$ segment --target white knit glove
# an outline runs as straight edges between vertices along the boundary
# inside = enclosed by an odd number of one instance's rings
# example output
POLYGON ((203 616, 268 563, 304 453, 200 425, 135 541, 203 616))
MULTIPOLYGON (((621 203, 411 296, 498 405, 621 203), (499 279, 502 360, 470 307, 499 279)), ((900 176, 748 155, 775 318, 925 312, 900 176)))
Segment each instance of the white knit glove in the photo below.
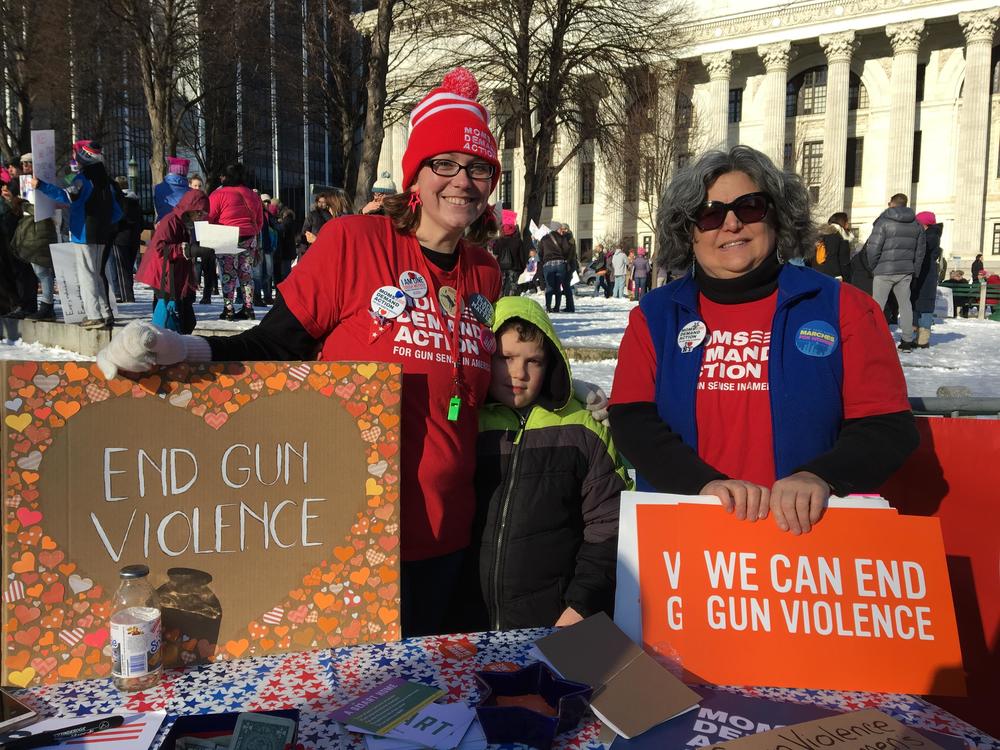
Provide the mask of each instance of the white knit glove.
POLYGON ((190 356, 203 354, 202 350, 208 350, 207 342, 200 337, 183 335, 145 321, 130 321, 97 356, 97 363, 107 379, 115 378, 119 370, 134 373, 145 372, 158 365, 167 365, 186 360, 205 361, 210 357, 190 356))
POLYGON ((580 379, 573 379, 572 386, 574 394, 580 401, 584 403, 592 418, 607 425, 609 401, 607 394, 599 386, 580 379))

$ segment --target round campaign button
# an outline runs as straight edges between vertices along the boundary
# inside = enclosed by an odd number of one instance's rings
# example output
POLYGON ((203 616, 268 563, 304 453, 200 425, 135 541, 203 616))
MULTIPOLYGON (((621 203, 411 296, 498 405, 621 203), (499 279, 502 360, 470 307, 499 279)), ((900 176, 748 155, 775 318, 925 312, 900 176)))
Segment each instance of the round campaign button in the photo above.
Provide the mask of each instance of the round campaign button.
POLYGON ((407 298, 401 289, 387 284, 375 290, 371 297, 371 311, 382 318, 395 318, 405 311, 407 304, 407 298))
POLYGON ((837 331, 831 324, 821 320, 813 320, 800 327, 795 336, 795 344, 797 349, 805 355, 813 357, 828 357, 834 352, 838 344, 839 338, 837 331))
POLYGON ((701 321, 692 321, 684 326, 677 335, 677 343, 682 353, 686 353, 690 352, 704 341, 707 334, 707 327, 705 323, 701 321))
POLYGON ((482 327, 479 335, 481 344, 486 352, 491 355, 495 352, 497 347, 495 335, 490 327, 482 327))
POLYGON ((416 271, 408 270, 399 275, 399 288, 411 298, 418 299, 425 297, 428 291, 428 285, 426 280, 423 275, 416 271))
POLYGON ((478 293, 474 293, 467 298, 468 307, 479 322, 488 327, 492 327, 494 320, 494 305, 483 295, 478 293))
POLYGON ((455 313, 459 301, 457 292, 455 288, 450 286, 441 286, 438 292, 438 297, 442 310, 448 317, 452 317, 455 313))

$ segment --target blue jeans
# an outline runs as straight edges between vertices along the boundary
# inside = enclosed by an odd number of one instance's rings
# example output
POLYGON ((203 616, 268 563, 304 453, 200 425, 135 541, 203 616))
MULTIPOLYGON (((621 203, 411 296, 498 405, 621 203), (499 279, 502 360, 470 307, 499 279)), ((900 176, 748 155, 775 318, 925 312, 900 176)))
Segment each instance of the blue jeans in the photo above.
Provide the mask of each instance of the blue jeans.
POLYGON ((920 312, 918 315, 918 320, 917 324, 919 328, 925 328, 929 329, 932 327, 934 319, 934 314, 931 312, 920 312))
POLYGON ((622 276, 616 276, 614 284, 614 289, 613 296, 616 298, 623 298, 624 296, 626 278, 623 274, 622 276))
POLYGON ((560 308, 564 283, 568 281, 567 264, 563 261, 554 261, 543 264, 543 274, 546 284, 545 294, 546 310, 550 312, 558 312, 560 308), (554 308, 553 305, 553 295, 554 297, 554 308))
POLYGON ((259 263, 253 267, 253 273, 254 291, 255 297, 258 297, 269 303, 272 299, 272 287, 274 272, 274 258, 273 253, 264 253, 259 263))
POLYGON ((602 296, 610 297, 612 293, 613 280, 606 275, 598 276, 595 284, 594 297, 602 296))
POLYGON ((634 283, 634 297, 636 301, 640 300, 646 291, 646 286, 648 281, 648 277, 634 277, 633 281, 634 283))
POLYGON ((53 268, 32 263, 31 265, 39 281, 41 288, 41 300, 43 303, 52 304, 54 299, 54 283, 55 277, 53 268))

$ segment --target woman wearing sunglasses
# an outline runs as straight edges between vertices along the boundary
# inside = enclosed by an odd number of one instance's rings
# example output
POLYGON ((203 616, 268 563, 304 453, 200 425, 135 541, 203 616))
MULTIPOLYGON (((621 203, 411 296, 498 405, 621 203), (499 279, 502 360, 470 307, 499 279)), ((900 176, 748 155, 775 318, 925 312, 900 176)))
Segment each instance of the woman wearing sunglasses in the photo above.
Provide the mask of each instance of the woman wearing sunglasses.
POLYGON ((489 386, 494 339, 485 310, 500 296, 501 278, 497 263, 481 245, 496 227, 487 199, 498 181, 500 164, 485 108, 477 102, 478 86, 470 72, 458 68, 411 112, 409 141, 402 160, 404 193, 384 198, 384 216, 348 216, 326 223, 309 251, 279 287, 279 298, 259 326, 231 338, 183 336, 143 323, 129 324, 97 358, 108 378, 119 369, 135 373, 178 361, 319 360, 401 362, 403 366, 401 483, 402 623, 404 636, 439 633, 465 549, 469 545, 475 502, 473 485, 478 405, 484 401, 489 386))
POLYGON ((756 521, 773 511, 778 527, 798 535, 819 522, 828 496, 875 491, 917 445, 918 440, 895 347, 881 312, 870 296, 823 274, 786 262, 805 255, 816 243, 807 190, 796 175, 777 169, 766 155, 743 145, 726 152, 712 151, 676 174, 661 200, 659 216, 659 263, 690 268, 684 276, 645 295, 633 312, 621 345, 612 394, 611 427, 616 446, 638 469, 640 489, 686 494, 716 495, 737 518, 756 521))

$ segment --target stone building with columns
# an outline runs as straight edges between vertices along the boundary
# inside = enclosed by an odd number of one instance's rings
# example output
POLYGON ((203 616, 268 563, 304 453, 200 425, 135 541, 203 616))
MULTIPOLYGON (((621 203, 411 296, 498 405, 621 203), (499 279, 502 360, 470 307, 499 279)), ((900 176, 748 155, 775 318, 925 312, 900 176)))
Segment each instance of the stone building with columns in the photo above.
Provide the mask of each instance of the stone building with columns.
MULTIPOLYGON (((1000 129, 990 127, 1000 116, 1000 48, 994 48, 1000 5, 976 0, 807 0, 766 7, 744 0, 703 0, 696 4, 687 47, 681 52, 679 83, 659 93, 676 102, 674 113, 679 128, 690 127, 674 156, 681 165, 704 149, 742 143, 761 149, 778 163, 803 175, 813 196, 819 221, 836 211, 846 211, 863 240, 892 193, 906 193, 917 210, 932 210, 945 225, 942 243, 950 265, 964 268, 981 251, 988 269, 1000 271, 1000 129)), ((592 149, 585 149, 558 176, 549 193, 542 219, 569 223, 584 254, 596 242, 614 240, 656 249, 651 217, 656 206, 645 205, 638 190, 629 190, 629 180, 609 179, 609 170, 624 169, 623 164, 608 164, 592 149)), ((501 135, 503 173, 496 198, 517 208, 522 185, 517 142, 501 135)), ((400 178, 399 162, 405 143, 405 123, 388 128, 380 167, 400 178)))

